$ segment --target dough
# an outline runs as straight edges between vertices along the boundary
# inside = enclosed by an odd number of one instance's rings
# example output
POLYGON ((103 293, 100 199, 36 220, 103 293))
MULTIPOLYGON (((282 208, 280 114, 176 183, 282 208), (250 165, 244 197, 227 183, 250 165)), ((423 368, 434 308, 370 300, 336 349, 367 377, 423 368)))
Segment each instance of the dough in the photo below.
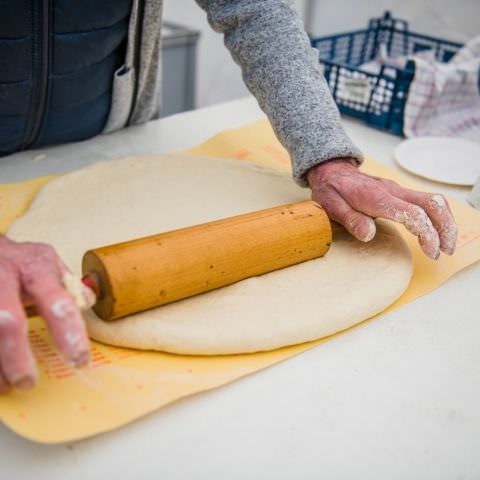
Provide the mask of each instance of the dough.
MULTIPOLYGON (((412 277, 412 259, 408 248, 393 226, 379 222, 376 239, 365 244, 344 233, 336 234, 330 250, 325 257, 250 279, 204 294, 108 323, 98 319, 91 310, 85 315, 89 332, 94 339, 113 345, 186 354, 229 354, 261 351, 313 340, 345 329, 382 311, 403 293, 412 277)), ((289 175, 245 162, 175 155, 131 158, 96 164, 53 180, 40 192, 27 213, 12 226, 8 236, 17 240, 50 242, 74 272, 80 274, 81 257, 87 249, 308 198, 309 191, 296 186, 289 175)))

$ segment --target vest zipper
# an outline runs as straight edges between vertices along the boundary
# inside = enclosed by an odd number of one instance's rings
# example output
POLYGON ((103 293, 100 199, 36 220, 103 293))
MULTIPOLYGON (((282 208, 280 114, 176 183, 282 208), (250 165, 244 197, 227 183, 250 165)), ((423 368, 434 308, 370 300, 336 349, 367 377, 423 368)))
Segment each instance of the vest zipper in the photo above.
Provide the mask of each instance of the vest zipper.
POLYGON ((37 26, 34 36, 34 41, 36 41, 38 46, 35 52, 33 74, 33 83, 35 87, 29 126, 24 144, 24 148, 28 148, 36 142, 38 136, 43 122, 45 110, 48 85, 49 61, 50 5, 50 0, 34 0, 32 4, 37 6, 36 14, 37 26))
POLYGON ((135 77, 132 100, 131 107, 127 123, 127 125, 131 125, 131 121, 137 101, 139 86, 140 57, 141 49, 141 41, 143 33, 143 25, 145 6, 145 0, 138 0, 137 15, 135 29, 134 59, 133 60, 134 67, 135 77))

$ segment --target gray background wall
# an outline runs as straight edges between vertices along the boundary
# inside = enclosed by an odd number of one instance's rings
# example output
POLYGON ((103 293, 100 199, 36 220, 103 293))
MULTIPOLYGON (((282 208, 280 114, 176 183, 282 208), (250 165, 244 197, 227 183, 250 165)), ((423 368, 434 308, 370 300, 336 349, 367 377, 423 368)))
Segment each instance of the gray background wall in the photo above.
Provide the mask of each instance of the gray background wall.
MULTIPOLYGON (((314 35, 324 35, 363 27, 370 17, 381 15, 387 9, 391 10, 395 16, 409 21, 411 29, 419 32, 454 40, 464 41, 480 32, 480 0, 294 0, 299 13, 305 18, 307 27, 314 35)), ((196 88, 197 108, 245 96, 248 92, 241 79, 240 70, 231 58, 223 43, 222 37, 210 29, 204 13, 193 0, 165 0, 164 19, 185 25, 201 31, 201 36, 198 49, 198 64, 196 88)))

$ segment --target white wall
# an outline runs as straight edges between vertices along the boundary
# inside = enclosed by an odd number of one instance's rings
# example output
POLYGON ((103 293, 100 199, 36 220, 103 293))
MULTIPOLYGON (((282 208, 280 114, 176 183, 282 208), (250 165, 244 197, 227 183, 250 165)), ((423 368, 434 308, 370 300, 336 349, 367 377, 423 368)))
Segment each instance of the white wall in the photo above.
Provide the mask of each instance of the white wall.
POLYGON ((381 16, 385 10, 390 10, 394 17, 409 21, 410 30, 456 41, 464 41, 480 33, 480 0, 323 0, 306 0, 312 7, 312 21, 307 24, 310 31, 316 35, 324 35, 366 27, 369 18, 381 16))
MULTIPOLYGON (((380 16, 388 8, 395 16, 409 21, 411 30, 459 41, 463 41, 480 33, 480 0, 296 0, 295 4, 302 15, 312 11, 306 20, 307 26, 315 35, 325 35, 364 27, 370 17, 380 16)), ((223 44, 222 36, 210 30, 204 13, 193 0, 165 0, 164 20, 186 25, 201 31, 198 53, 196 96, 198 107, 205 106, 247 95, 247 90, 241 79, 240 69, 233 61, 223 44)))

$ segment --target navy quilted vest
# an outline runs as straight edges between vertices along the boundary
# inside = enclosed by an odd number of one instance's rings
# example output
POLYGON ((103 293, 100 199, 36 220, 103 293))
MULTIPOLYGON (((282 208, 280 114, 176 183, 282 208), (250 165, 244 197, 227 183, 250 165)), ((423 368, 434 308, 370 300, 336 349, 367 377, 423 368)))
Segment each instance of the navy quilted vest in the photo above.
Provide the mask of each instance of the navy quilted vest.
POLYGON ((0 156, 19 150, 49 144, 80 140, 93 136, 101 132, 106 122, 110 108, 113 72, 122 66, 124 60, 129 19, 132 0, 0 0, 0 156))

